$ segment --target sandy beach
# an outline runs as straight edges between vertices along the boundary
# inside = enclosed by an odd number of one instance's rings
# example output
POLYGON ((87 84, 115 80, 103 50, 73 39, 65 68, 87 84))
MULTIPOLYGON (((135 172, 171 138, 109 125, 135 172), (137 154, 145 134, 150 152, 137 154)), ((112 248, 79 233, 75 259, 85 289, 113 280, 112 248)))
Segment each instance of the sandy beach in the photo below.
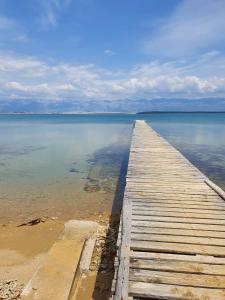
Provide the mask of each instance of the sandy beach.
MULTIPOLYGON (((0 232, 0 282, 3 288, 3 299, 20 299, 20 293, 35 273, 45 261, 48 253, 51 248, 64 229, 64 221, 53 218, 47 218, 34 225, 26 224, 18 227, 18 223, 11 224, 6 225, 1 223, 0 232), (4 298, 4 293, 9 292, 8 296, 4 298), (10 293, 7 289, 11 289, 10 293)), ((96 245, 92 259, 90 271, 87 275, 79 280, 79 284, 76 290, 76 294, 70 299, 106 299, 109 294, 110 290, 113 273, 113 259, 116 236, 116 230, 113 230, 113 237, 110 237, 110 244, 107 244, 107 236, 109 220, 109 213, 102 213, 91 217, 85 222, 94 221, 102 227, 101 234, 98 235, 96 245), (102 255, 105 250, 104 263, 102 261, 102 255), (99 269, 100 263, 104 264, 99 269), (112 243, 112 238, 114 241, 114 246, 112 243)), ((83 240, 83 233, 80 231, 77 238, 79 242, 83 240)), ((114 219, 114 228, 118 224, 118 220, 114 219)), ((74 257, 74 259, 79 259, 79 252, 74 257)))
MULTIPOLYGON (((17 227, 19 224, 0 225, 0 280, 5 283, 11 281, 16 281, 21 290, 29 280, 33 274, 44 260, 47 252, 50 248, 59 234, 63 229, 64 226, 62 222, 55 220, 49 220, 33 226, 27 226, 17 227)), ((9 299, 11 299, 9 295, 9 299)))

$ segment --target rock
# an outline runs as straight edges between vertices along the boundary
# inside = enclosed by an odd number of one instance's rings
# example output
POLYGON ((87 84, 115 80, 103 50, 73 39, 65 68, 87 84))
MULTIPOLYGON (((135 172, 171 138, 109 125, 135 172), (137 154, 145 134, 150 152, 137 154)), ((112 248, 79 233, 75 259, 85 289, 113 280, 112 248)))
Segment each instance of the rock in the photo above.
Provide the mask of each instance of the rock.
POLYGON ((42 222, 45 222, 46 220, 42 218, 35 218, 37 219, 33 219, 29 221, 23 223, 19 225, 16 226, 18 227, 27 226, 31 226, 36 225, 42 222))
POLYGON ((73 168, 70 168, 69 172, 75 173, 79 173, 79 172, 76 168, 72 167, 73 168))
POLYGON ((101 188, 99 184, 97 183, 99 182, 94 182, 88 181, 90 182, 87 182, 84 188, 85 191, 88 192, 96 192, 101 190, 101 188))
POLYGON ((3 300, 11 300, 20 299, 20 295, 22 291, 23 287, 23 285, 18 283, 18 281, 16 280, 0 280, 0 299, 3 300))

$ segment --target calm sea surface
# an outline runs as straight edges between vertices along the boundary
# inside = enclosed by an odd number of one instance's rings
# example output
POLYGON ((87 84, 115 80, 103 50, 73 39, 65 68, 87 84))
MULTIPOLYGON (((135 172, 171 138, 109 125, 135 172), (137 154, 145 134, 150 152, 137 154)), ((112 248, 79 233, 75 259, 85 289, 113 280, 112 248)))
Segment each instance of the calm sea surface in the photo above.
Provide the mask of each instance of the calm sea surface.
POLYGON ((121 114, 97 115, 0 115, 0 222, 12 221, 32 217, 47 216, 65 219, 74 218, 88 218, 97 214, 111 211, 116 196, 122 188, 120 184, 125 174, 133 119, 144 119, 151 124, 154 129, 167 139, 203 172, 218 184, 225 189, 225 113, 153 113, 144 115, 125 115, 121 114))

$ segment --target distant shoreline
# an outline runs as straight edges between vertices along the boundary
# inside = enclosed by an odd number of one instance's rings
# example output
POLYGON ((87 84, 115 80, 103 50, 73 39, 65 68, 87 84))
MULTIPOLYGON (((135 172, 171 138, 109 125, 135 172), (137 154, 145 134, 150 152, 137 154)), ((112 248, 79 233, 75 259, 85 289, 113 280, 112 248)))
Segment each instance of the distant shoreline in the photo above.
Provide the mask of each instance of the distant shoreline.
POLYGON ((159 111, 154 111, 150 112, 139 112, 135 113, 140 115, 143 114, 158 113, 225 113, 225 111, 161 111, 163 112, 159 111))
POLYGON ((130 112, 132 113, 126 112, 92 112, 94 113, 87 112, 83 112, 63 113, 49 113, 37 112, 39 113, 31 112, 5 112, 7 113, 0 112, 0 115, 136 115, 155 114, 167 114, 176 113, 183 114, 192 113, 190 114, 197 113, 219 113, 217 114, 223 113, 221 114, 225 113, 225 111, 148 111, 146 112, 130 112))

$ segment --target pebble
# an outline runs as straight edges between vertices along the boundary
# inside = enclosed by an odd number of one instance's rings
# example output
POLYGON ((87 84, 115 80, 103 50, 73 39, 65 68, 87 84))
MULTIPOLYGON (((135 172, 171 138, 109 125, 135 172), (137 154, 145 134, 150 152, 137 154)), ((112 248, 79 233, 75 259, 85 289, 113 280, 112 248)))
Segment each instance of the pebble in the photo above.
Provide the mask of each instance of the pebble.
POLYGON ((20 298, 20 295, 22 291, 23 287, 23 285, 18 283, 18 281, 16 280, 0 280, 0 299, 3 300, 15 300, 20 298))

